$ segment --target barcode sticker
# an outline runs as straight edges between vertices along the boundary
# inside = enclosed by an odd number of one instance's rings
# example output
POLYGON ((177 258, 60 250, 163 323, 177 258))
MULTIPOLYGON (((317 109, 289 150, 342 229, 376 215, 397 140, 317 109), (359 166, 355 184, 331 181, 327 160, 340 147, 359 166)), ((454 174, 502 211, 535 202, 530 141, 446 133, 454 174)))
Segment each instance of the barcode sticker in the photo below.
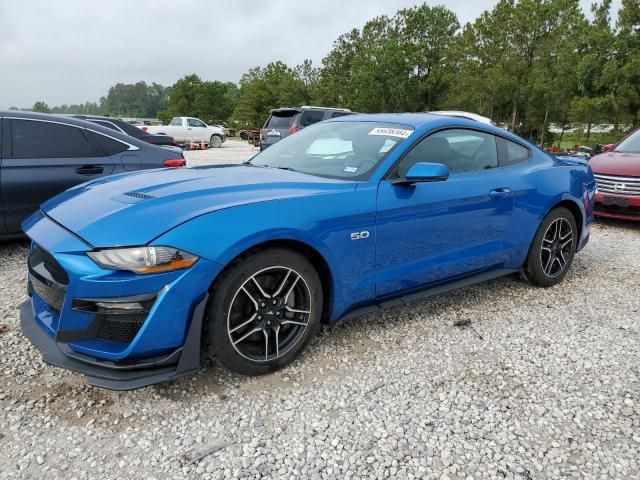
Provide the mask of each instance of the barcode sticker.
POLYGON ((383 136, 391 136, 395 137, 406 138, 412 134, 412 130, 396 128, 378 127, 370 131, 368 135, 383 136))

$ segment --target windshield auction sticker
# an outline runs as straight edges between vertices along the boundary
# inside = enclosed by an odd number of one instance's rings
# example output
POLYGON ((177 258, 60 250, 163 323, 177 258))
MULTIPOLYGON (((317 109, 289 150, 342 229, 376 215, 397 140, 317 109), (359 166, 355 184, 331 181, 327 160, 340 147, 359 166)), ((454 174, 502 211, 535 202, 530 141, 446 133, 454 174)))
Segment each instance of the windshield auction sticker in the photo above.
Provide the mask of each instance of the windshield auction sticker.
POLYGON ((370 131, 368 135, 383 136, 391 136, 395 137, 406 138, 412 134, 412 130, 405 129, 391 128, 377 127, 370 131))

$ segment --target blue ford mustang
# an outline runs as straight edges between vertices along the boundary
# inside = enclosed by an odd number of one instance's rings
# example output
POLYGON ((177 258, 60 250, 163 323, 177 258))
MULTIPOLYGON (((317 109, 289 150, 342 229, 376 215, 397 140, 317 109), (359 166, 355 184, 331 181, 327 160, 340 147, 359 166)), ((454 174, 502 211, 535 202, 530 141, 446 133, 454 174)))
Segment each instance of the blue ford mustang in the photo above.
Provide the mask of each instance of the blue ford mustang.
POLYGON ((534 285, 549 287, 563 280, 575 254, 587 243, 593 218, 594 176, 585 162, 555 158, 504 130, 465 119, 424 114, 354 115, 316 124, 270 147, 245 164, 137 172, 104 178, 75 187, 48 201, 22 225, 32 242, 29 258, 29 300, 21 308, 22 329, 48 363, 86 374, 90 384, 115 389, 132 389, 197 371, 203 349, 232 371, 252 375, 273 371, 290 363, 310 341, 321 322, 330 322, 519 271, 534 285))

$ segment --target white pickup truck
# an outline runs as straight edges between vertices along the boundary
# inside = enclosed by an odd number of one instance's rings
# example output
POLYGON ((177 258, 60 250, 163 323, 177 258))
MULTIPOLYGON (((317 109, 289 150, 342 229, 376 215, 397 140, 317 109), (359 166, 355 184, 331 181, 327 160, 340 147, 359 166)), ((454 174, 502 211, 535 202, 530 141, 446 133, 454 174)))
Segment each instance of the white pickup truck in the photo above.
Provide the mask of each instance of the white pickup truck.
POLYGON ((198 118, 188 117, 174 117, 168 125, 164 126, 141 126, 146 132, 153 134, 162 134, 172 136, 177 144, 199 143, 204 143, 211 147, 219 148, 226 139, 225 131, 221 128, 217 126, 209 126, 198 118))

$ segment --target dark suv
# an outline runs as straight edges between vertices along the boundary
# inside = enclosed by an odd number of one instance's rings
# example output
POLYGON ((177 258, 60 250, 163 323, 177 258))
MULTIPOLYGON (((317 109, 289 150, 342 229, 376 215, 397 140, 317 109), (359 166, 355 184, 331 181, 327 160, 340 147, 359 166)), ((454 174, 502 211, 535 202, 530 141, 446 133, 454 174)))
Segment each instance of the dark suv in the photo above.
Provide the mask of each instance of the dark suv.
POLYGON ((354 114, 349 109, 331 108, 308 106, 301 107, 293 107, 273 109, 260 132, 260 148, 261 150, 294 133, 308 126, 321 121, 342 116, 354 114))

